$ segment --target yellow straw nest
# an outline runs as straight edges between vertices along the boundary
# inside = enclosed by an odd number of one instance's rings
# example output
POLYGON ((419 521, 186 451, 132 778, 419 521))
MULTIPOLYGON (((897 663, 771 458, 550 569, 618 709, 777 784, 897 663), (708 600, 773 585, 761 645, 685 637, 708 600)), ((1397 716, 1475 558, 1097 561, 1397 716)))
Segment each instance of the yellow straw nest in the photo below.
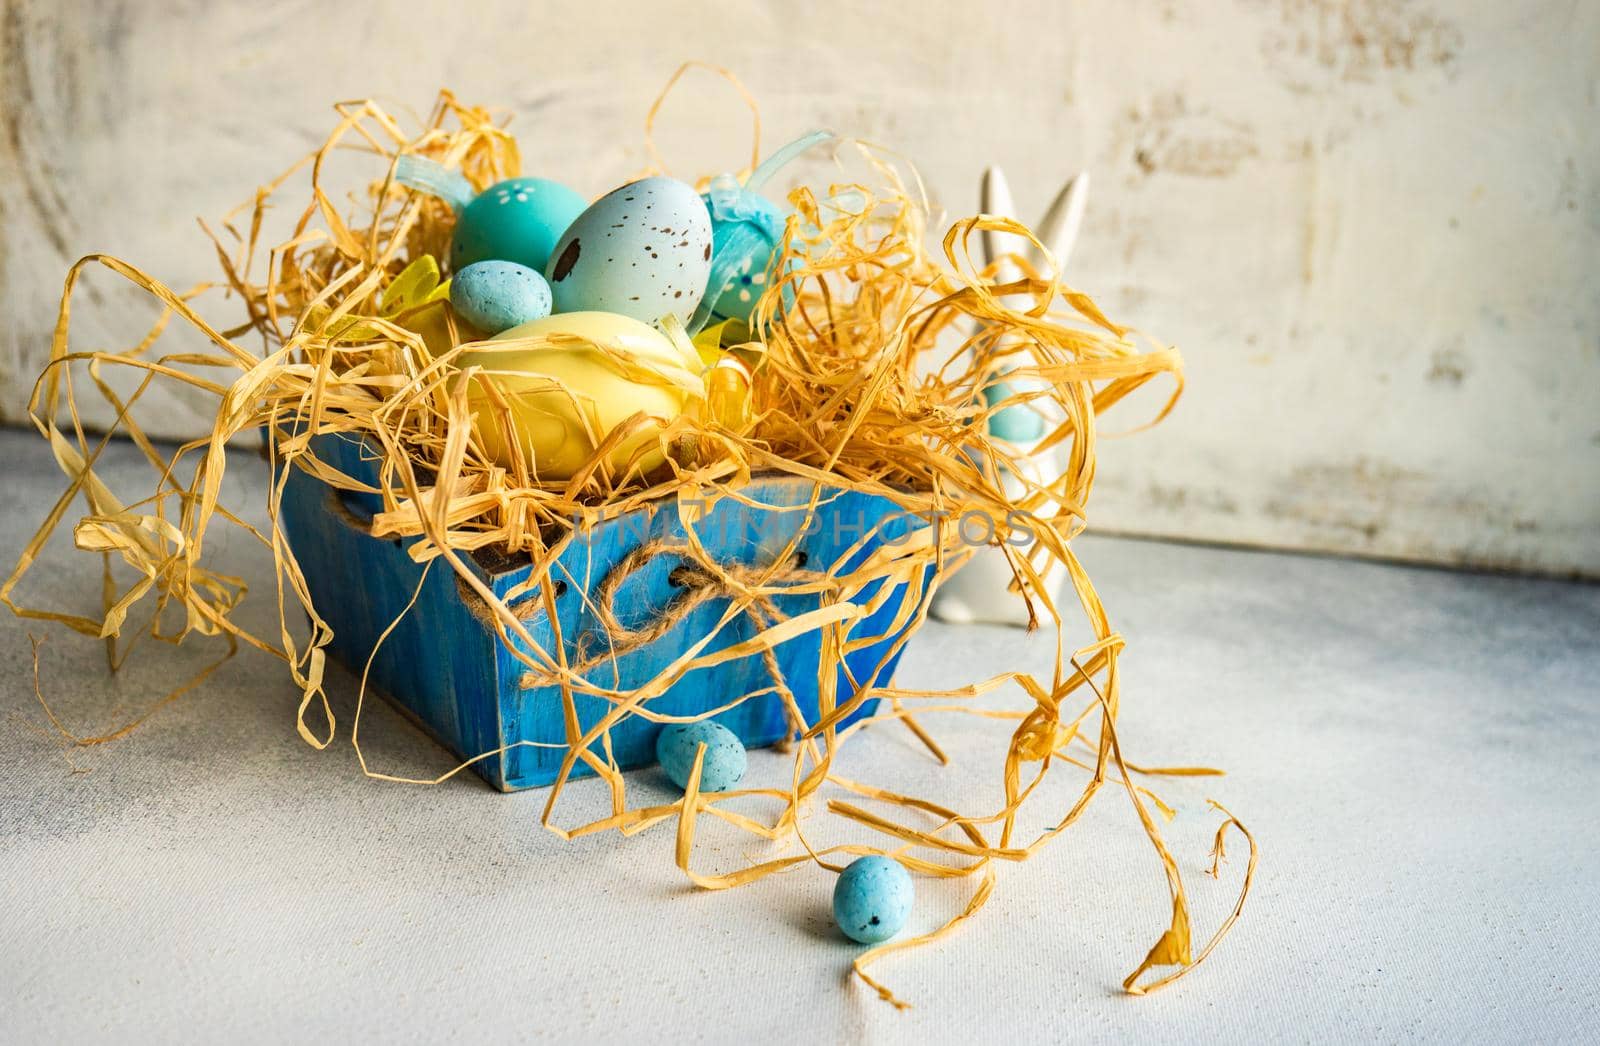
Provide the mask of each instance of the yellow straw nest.
MULTIPOLYGON (((844 146, 868 175, 819 190, 794 189, 777 280, 762 297, 738 356, 753 363, 752 418, 734 429, 701 411, 665 422, 638 416, 613 431, 569 481, 539 485, 525 468, 498 466, 483 450, 453 361, 470 345, 442 310, 449 348, 435 353, 407 320, 408 290, 396 280, 421 255, 446 256, 454 218, 447 204, 394 183, 396 159, 414 153, 460 170, 479 188, 521 173, 517 142, 490 113, 444 94, 416 135, 371 101, 336 105, 339 122, 321 149, 260 190, 213 235, 228 290, 245 304, 246 321, 231 330, 210 326, 180 295, 126 262, 95 254, 69 271, 49 363, 34 392, 31 415, 70 481, 0 593, 12 610, 106 640, 117 664, 117 639, 134 604, 155 600, 147 635, 174 643, 193 633, 224 637, 229 657, 241 641, 283 660, 301 691, 296 727, 308 744, 325 748, 340 732, 323 688, 328 626, 318 615, 277 518, 285 467, 268 495, 272 525, 262 533, 219 502, 229 443, 269 428, 275 465, 306 469, 336 487, 371 490, 315 458, 312 436, 343 433, 382 449, 378 534, 416 536, 411 556, 454 573, 487 603, 500 636, 536 679, 560 683, 567 705, 584 693, 610 700, 614 710, 582 737, 574 730, 564 771, 545 797, 541 824, 564 838, 612 829, 627 836, 675 820, 677 866, 702 889, 734 888, 807 863, 837 872, 852 854, 889 853, 917 875, 971 881, 969 901, 934 932, 874 947, 854 960, 855 973, 888 1001, 904 1005, 866 970, 879 957, 936 939, 978 911, 993 892, 997 863, 1023 861, 1076 823, 1106 784, 1130 801, 1167 877, 1171 921, 1122 986, 1139 995, 1184 976, 1237 919, 1257 863, 1250 833, 1219 805, 1212 875, 1230 827, 1242 832, 1251 849, 1235 907, 1196 953, 1184 885, 1156 821, 1173 813, 1147 785, 1151 776, 1215 774, 1200 768, 1141 769, 1126 761, 1118 739, 1120 637, 1070 543, 1086 524, 1100 415, 1158 375, 1175 379, 1160 420, 1182 389, 1176 350, 1142 345, 1050 270, 999 285, 968 249, 984 229, 1034 236, 1015 221, 981 215, 956 221, 935 249, 926 240, 927 208, 882 151, 855 142, 844 146), (519 594, 548 593, 547 573, 573 532, 647 503, 674 504, 692 534, 687 554, 733 598, 723 622, 753 610, 762 629, 743 647, 755 657, 808 628, 821 633, 820 722, 794 736, 789 786, 700 793, 697 765, 681 802, 631 807, 626 777, 594 755, 589 742, 629 715, 652 716, 649 701, 706 660, 691 655, 633 692, 609 689, 604 664, 572 664, 540 644, 462 561, 471 550, 494 545, 531 556, 533 575, 519 594), (842 651, 880 639, 851 632, 862 615, 849 597, 882 578, 908 584, 912 632, 927 612, 926 567, 934 564, 933 586, 972 554, 953 522, 973 511, 994 522, 1035 627, 1054 631, 1058 651, 1048 679, 1011 671, 941 691, 875 687, 838 703, 835 666, 842 651), (934 523, 843 576, 730 572, 692 538, 694 518, 719 497, 737 497, 752 473, 783 474, 881 496, 934 523), (967 811, 835 774, 842 744, 863 729, 907 728, 939 763, 949 761, 925 721, 962 714, 1015 724, 992 763, 1003 802, 967 811), (76 546, 105 556, 103 614, 93 617, 19 605, 12 593, 80 493, 89 507, 73 529, 76 546), (89 267, 108 268, 160 301, 163 316, 137 345, 123 352, 73 351, 67 338, 74 285, 89 267), (258 637, 233 621, 245 584, 202 564, 203 545, 230 525, 268 546, 276 563, 280 632, 258 637), (75 368, 112 407, 117 431, 133 440, 157 469, 156 489, 126 505, 94 474, 107 439, 90 437, 78 414, 75 368), (157 382, 216 399, 212 432, 165 455, 135 424, 133 407, 157 382), (1062 469, 1010 497, 999 477, 1029 475, 1015 447, 986 434, 992 412, 1025 400, 1055 421, 1046 439, 1062 469), (696 870, 693 843, 701 814, 762 839, 777 854, 725 873, 696 870), (611 791, 612 815, 592 823, 562 827, 555 818, 569 771, 583 759, 611 791), (645 475, 606 466, 612 448, 649 426, 659 427, 659 468, 645 475), (1073 649, 1063 617, 1039 579, 1049 569, 1064 570, 1092 641, 1073 649), (326 183, 332 159, 356 154, 368 169, 344 216, 326 183), (824 596, 819 612, 783 621, 759 610, 797 585, 824 596), (303 195, 289 237, 266 249, 262 229, 294 185, 303 195), (159 355, 155 347, 175 316, 201 334, 207 347, 159 355), (980 393, 1005 362, 1016 395, 990 407, 980 393), (1030 521, 1032 547, 1003 544, 1017 512, 1030 521), (871 696, 883 699, 878 714, 847 729, 837 725, 871 696), (1052 770, 1080 776, 1065 800, 1042 787, 1052 770), (835 827, 883 845, 814 843, 835 827), (115 559, 133 570, 128 587, 112 581, 115 559), (311 619, 308 636, 292 625, 298 604, 311 619)), ((131 731, 155 709, 111 732, 85 738, 50 720, 75 745, 102 743, 131 731)), ((169 692, 161 705, 199 684, 211 669, 169 692)), ((359 753, 359 698, 349 735, 359 753)))

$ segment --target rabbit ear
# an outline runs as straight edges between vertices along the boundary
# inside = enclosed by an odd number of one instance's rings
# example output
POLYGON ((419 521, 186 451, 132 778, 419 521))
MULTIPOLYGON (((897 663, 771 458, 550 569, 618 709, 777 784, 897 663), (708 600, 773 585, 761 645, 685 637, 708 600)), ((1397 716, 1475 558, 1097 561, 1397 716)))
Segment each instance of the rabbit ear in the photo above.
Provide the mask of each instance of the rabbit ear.
POLYGON ((1016 210, 1008 183, 1001 168, 997 165, 990 165, 984 172, 981 185, 981 209, 988 214, 1011 218, 1016 218, 1016 210))
MULTIPOLYGON (((991 165, 985 170, 981 185, 981 208, 984 214, 1016 220, 1017 214, 1009 186, 999 165, 991 165)), ((985 262, 991 264, 1009 254, 1022 254, 1030 245, 1024 238, 1007 233, 985 230, 979 234, 985 262)), ((1004 265, 1000 274, 1001 282, 1007 282, 1020 276, 1013 265, 1004 265)))
MULTIPOLYGON (((1053 254, 1057 265, 1064 272, 1083 220, 1089 183, 1089 173, 1083 170, 1069 179, 1058 194, 1041 220, 1037 232, 1039 238, 1053 254)), ((1029 253, 1029 261, 1037 266, 1044 264, 1042 255, 1035 249, 1029 253)))

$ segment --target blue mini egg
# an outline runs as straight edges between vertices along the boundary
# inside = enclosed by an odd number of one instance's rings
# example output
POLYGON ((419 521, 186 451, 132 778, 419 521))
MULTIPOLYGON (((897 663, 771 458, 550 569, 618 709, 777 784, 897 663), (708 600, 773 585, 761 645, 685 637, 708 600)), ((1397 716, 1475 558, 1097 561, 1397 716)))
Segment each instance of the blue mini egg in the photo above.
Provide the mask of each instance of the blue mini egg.
POLYGON ((760 195, 740 189, 730 175, 713 182, 711 191, 703 198, 711 215, 713 235, 713 259, 707 290, 710 316, 717 319, 737 319, 748 322, 755 306, 773 275, 775 253, 783 235, 785 219, 778 207, 760 195))
POLYGON ((559 238, 586 207, 586 201, 572 189, 548 179, 525 177, 498 182, 471 200, 459 213, 451 247, 452 271, 459 272, 468 265, 485 260, 511 261, 542 273, 559 238))
POLYGON ((673 782, 680 788, 686 788, 699 745, 704 744, 706 749, 699 787, 701 791, 724 791, 737 785, 747 770, 747 756, 745 748, 736 735, 722 725, 710 720, 669 724, 658 735, 656 749, 658 762, 673 782))
POLYGON ((850 864, 839 876, 833 892, 833 912, 836 923, 847 937, 864 944, 876 944, 890 939, 903 928, 914 906, 915 890, 911 874, 897 861, 888 857, 874 855, 860 858, 850 864))
MULTIPOLYGON (((1026 404, 1019 403, 1001 409, 990 415, 988 422, 988 433, 998 438, 1014 442, 1031 442, 1041 439, 1045 433, 1045 420, 1039 413, 1026 404)), ((998 381, 984 387, 983 394, 986 404, 991 407, 1015 396, 1018 391, 1009 381, 998 381)))
POLYGON ((548 284, 538 272, 522 265, 506 261, 488 260, 474 263, 459 270, 450 281, 450 303, 462 320, 484 333, 492 335, 550 315, 552 298, 548 284))
POLYGON ((704 297, 712 254, 711 222, 705 204, 690 185, 668 177, 651 177, 625 185, 594 202, 573 221, 557 243, 545 272, 553 292, 556 313, 596 311, 617 313, 654 324, 670 313, 687 323, 704 297))

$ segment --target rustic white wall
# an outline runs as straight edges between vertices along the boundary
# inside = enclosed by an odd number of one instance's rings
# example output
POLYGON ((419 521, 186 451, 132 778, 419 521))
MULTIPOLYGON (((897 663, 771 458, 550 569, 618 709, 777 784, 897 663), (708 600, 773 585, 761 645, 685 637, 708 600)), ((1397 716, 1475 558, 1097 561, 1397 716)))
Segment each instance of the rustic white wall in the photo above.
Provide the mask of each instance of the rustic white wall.
MULTIPOLYGON (((970 212, 984 163, 1004 162, 1021 202, 1038 207, 1071 169, 1089 167, 1096 179, 1072 277, 1117 315, 1186 350, 1191 390, 1169 425, 1105 449, 1095 519, 1104 529, 1600 575, 1600 77, 1600 4, 1586 1, 1238 0, 977 5, 955 1, 887 4, 871 15, 840 2, 573 4, 480 0, 459 5, 5 1, 0 56, 0 416, 17 423, 46 345, 65 266, 89 250, 110 250, 181 286, 212 276, 212 258, 191 217, 220 215, 278 166, 321 140, 332 100, 370 95, 425 108, 437 86, 516 109, 530 167, 596 194, 644 163, 640 125, 649 100, 680 59, 698 56, 733 67, 761 99, 771 144, 818 125, 896 145, 916 160, 949 211, 970 212)), ((668 113, 667 157, 687 170, 730 166, 745 132, 735 104, 709 87, 687 91, 668 113)), ((125 342, 148 310, 116 284, 100 279, 80 301, 83 346, 125 342)), ((158 417, 171 434, 202 427, 181 403, 158 417)))

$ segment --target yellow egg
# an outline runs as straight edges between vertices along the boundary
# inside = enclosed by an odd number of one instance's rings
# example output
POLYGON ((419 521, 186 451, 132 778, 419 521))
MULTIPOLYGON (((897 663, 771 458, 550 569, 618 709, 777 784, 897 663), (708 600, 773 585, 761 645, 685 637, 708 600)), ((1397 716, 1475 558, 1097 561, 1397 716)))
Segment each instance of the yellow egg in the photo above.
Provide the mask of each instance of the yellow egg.
POLYGON ((705 395, 697 361, 693 362, 661 332, 633 318, 602 312, 575 312, 545 317, 510 329, 457 358, 458 367, 482 367, 467 392, 483 449, 499 463, 512 467, 512 446, 520 444, 525 465, 539 481, 566 480, 582 467, 612 429, 641 411, 655 420, 630 434, 606 458, 612 475, 648 472, 665 461, 657 440, 661 426, 699 405, 705 395))
POLYGON ((704 375, 706 390, 706 415, 732 431, 742 433, 748 430, 752 421, 752 377, 747 366, 729 352, 721 355, 704 375))

